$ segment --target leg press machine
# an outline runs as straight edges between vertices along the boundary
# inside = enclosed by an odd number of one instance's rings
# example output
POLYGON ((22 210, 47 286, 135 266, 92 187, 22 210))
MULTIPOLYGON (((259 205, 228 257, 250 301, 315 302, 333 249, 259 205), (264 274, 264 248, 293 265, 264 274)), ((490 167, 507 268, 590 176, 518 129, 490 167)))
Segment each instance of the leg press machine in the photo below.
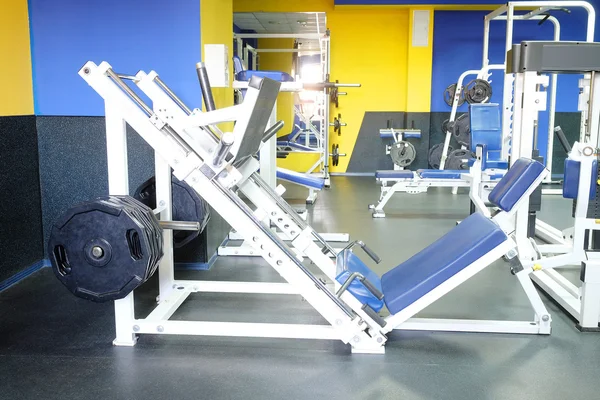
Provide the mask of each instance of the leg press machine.
MULTIPOLYGON (((115 302, 116 345, 133 346, 138 336, 145 334, 317 339, 338 340, 350 345, 353 353, 383 353, 390 332, 395 329, 443 331, 550 334, 552 320, 528 276, 534 269, 520 264, 510 222, 548 172, 541 163, 525 158, 519 159, 489 194, 489 200, 501 210, 492 219, 480 213, 473 214, 431 245, 379 277, 365 265, 351 248, 358 244, 376 263, 381 260, 363 243, 357 240, 338 253, 293 210, 258 174, 259 163, 256 158, 281 83, 266 79, 251 79, 243 104, 212 111, 189 110, 160 80, 156 72, 139 72, 134 76, 116 74, 108 63, 87 62, 78 73, 105 101, 110 195, 125 195, 129 194, 125 127, 127 123, 154 148, 156 155, 157 198, 168 201, 171 171, 178 179, 186 182, 220 214, 269 266, 279 273, 286 283, 175 280, 173 270, 171 235, 163 235, 165 251, 159 267, 159 303, 145 319, 134 313, 134 291, 115 302), (524 290, 533 310, 531 321, 503 321, 413 318, 416 314, 497 260, 509 259, 510 269, 524 290), (278 295, 299 295, 323 317, 323 324, 248 323, 224 321, 186 321, 169 319, 192 292, 260 293, 278 295), (233 132, 218 133, 212 126, 224 121, 236 121, 233 132), (321 271, 325 279, 318 277, 301 262, 305 256, 321 271), (153 101, 151 108, 135 93, 141 91, 153 101), (391 315, 384 318, 379 313, 385 306, 391 315), (274 233, 270 225, 278 226, 279 234, 274 233), (130 88, 125 79, 133 80, 130 88)), ((161 221, 170 218, 169 206, 158 211, 161 221)), ((201 79, 203 91, 210 93, 210 86, 201 79)))

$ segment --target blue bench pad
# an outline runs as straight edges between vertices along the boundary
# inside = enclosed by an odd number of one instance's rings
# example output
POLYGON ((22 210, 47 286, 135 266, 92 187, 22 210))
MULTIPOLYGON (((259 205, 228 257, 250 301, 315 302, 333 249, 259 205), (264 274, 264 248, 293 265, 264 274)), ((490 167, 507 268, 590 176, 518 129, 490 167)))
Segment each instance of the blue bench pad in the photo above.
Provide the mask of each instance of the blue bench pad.
POLYGON ((417 172, 421 178, 438 179, 461 179, 461 174, 470 172, 467 170, 449 170, 427 169, 418 169, 417 172))
POLYGON ((293 171, 286 169, 281 168, 277 168, 276 176, 280 179, 293 183, 311 188, 313 189, 320 190, 324 187, 324 179, 306 174, 293 171))
POLYGON ((268 78, 280 82, 291 82, 295 80, 288 74, 284 72, 274 71, 263 71, 248 70, 240 72, 235 76, 238 81, 249 81, 254 76, 261 78, 268 78))
POLYGON ((488 196, 489 202, 502 210, 507 212, 511 210, 517 202, 527 190, 543 172, 545 168, 544 165, 534 160, 523 158, 519 158, 513 165, 488 196))
POLYGON ((410 179, 414 178, 414 173, 409 170, 377 170, 374 176, 378 179, 410 179))
POLYGON ((471 215, 441 238, 403 263, 383 275, 381 281, 385 303, 391 314, 396 314, 419 299, 462 270, 507 240, 505 233, 492 221, 481 214, 477 213, 471 215))
MULTIPOLYGON (((380 291, 382 292, 381 281, 378 275, 371 270, 348 248, 338 255, 336 261, 336 281, 342 286, 352 273, 357 272, 363 275, 369 281, 380 291)), ((363 304, 368 304, 374 311, 378 312, 383 308, 384 302, 378 299, 356 278, 347 289, 363 304)))

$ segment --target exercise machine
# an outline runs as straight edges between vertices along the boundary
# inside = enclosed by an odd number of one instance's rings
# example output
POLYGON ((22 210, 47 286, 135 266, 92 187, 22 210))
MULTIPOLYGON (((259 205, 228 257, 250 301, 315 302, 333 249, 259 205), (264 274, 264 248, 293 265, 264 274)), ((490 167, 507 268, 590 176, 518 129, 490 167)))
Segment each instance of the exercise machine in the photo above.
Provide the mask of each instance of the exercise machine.
POLYGON ((528 204, 517 213, 514 221, 515 237, 519 250, 519 255, 524 265, 532 265, 536 272, 531 275, 533 281, 575 319, 582 330, 598 330, 600 310, 600 266, 597 256, 597 222, 599 217, 596 205, 598 201, 597 180, 598 141, 600 137, 600 61, 600 43, 582 42, 559 42, 527 41, 515 46, 508 52, 508 72, 514 74, 514 86, 515 104, 512 143, 512 153, 516 158, 534 153, 537 139, 533 130, 540 111, 545 108, 547 94, 543 89, 548 80, 548 73, 584 74, 591 81, 585 86, 591 89, 580 93, 580 105, 585 105, 585 120, 581 122, 585 129, 584 140, 574 145, 565 164, 565 179, 563 187, 563 197, 577 200, 574 210, 574 227, 562 232, 539 220, 528 204), (581 286, 575 285, 556 270, 572 266, 580 269, 581 286), (546 243, 542 245, 535 241, 535 236, 546 243))
MULTIPOLYGON (((259 164, 255 157, 261 144, 272 106, 276 100, 279 83, 268 79, 251 79, 243 104, 237 106, 204 112, 185 107, 172 91, 159 83, 158 74, 140 71, 134 76, 116 73, 109 64, 87 62, 78 73, 105 101, 110 195, 127 198, 126 122, 155 149, 158 165, 188 184, 248 242, 263 259, 283 277, 286 283, 252 282, 222 282, 175 280, 168 255, 169 237, 162 232, 163 251, 150 251, 160 259, 159 276, 159 303, 147 317, 134 316, 134 290, 147 279, 147 273, 115 300, 116 345, 132 346, 142 334, 175 334, 244 337, 291 338, 338 340, 348 344, 354 353, 383 353, 388 333, 395 329, 543 334, 550 334, 551 319, 528 276, 532 270, 521 266, 514 241, 502 228, 502 221, 514 215, 548 172, 540 163, 525 158, 518 160, 490 194, 490 200, 502 210, 491 219, 479 213, 472 214, 443 237, 405 262, 392 269, 380 278, 367 268, 350 246, 336 254, 335 262, 324 253, 336 252, 309 226, 303 222, 287 204, 257 173, 259 164), (533 321, 430 320, 411 317, 503 256, 510 261, 510 267, 527 295, 534 312, 533 321), (284 295, 300 295, 327 321, 322 325, 170 320, 171 317, 192 292, 262 293, 284 295), (305 253, 335 286, 335 290, 323 282, 300 262, 297 252, 305 253), (275 223, 294 245, 293 250, 264 224, 266 220, 275 223), (236 121, 233 132, 215 133, 211 126, 222 121, 236 121), (129 79, 153 101, 153 109, 147 105, 123 79, 129 79), (256 209, 252 209, 236 192, 242 192, 256 209), (385 305, 391 315, 385 318, 378 315, 385 305)), ((88 264, 67 270, 58 268, 55 248, 50 250, 54 271, 63 282, 69 280, 83 286, 94 282, 77 280, 77 274, 88 264)), ((118 235, 111 246, 123 245, 127 252, 138 251, 138 246, 132 246, 127 235, 118 235)), ((108 246, 100 241, 90 255, 102 259, 108 246)), ((356 241, 374 261, 381 261, 364 243, 356 241)), ((62 253, 77 255, 83 250, 64 245, 62 253)), ((148 227, 152 224, 152 214, 145 208, 148 227)), ((119 266, 112 262, 108 268, 94 270, 111 271, 119 266)), ((156 191, 159 197, 163 185, 159 184, 156 191)), ((159 218, 168 217, 166 208, 159 218)), ((204 87, 203 93, 210 93, 210 87, 204 87)), ((87 234, 84 225, 80 234, 87 234)))
POLYGON ((488 104, 471 104, 468 123, 471 127, 471 134, 470 149, 455 153, 455 170, 421 169, 415 172, 407 170, 381 170, 376 172, 376 180, 381 183, 381 192, 379 202, 368 206, 373 210, 373 218, 381 218, 385 217, 384 207, 394 194, 399 192, 412 194, 425 193, 429 187, 469 187, 471 193, 486 202, 489 193, 498 181, 505 173, 509 163, 501 158, 502 151, 500 117, 499 104, 486 103, 488 104), (482 162, 476 163, 472 155, 476 153, 478 144, 482 146, 481 157, 482 162))

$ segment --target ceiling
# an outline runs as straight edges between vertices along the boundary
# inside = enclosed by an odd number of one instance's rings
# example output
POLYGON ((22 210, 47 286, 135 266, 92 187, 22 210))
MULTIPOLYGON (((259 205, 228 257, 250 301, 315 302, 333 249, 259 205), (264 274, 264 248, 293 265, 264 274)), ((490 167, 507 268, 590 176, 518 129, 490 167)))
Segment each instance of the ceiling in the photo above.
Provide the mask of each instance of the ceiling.
POLYGON ((325 13, 234 13, 234 24, 240 28, 246 30, 252 30, 258 33, 267 33, 274 34, 285 33, 287 34, 300 33, 304 34, 309 33, 324 33, 326 29, 326 18, 325 13))

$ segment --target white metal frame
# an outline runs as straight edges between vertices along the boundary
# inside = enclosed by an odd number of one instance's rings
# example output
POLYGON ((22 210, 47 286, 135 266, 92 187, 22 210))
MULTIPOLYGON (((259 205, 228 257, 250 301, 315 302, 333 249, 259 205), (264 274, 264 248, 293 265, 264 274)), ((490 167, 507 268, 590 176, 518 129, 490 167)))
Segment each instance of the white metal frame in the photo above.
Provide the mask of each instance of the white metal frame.
POLYGON ((330 281, 335 282, 335 264, 315 242, 320 242, 331 252, 335 252, 310 226, 304 223, 284 200, 256 172, 260 164, 253 157, 234 168, 232 159, 221 165, 212 163, 213 155, 218 153, 219 139, 204 128, 206 121, 212 123, 237 119, 233 134, 240 141, 250 121, 248 117, 258 100, 259 90, 250 88, 242 105, 208 113, 181 108, 182 102, 158 83, 157 73, 140 71, 134 78, 135 85, 153 101, 153 109, 149 108, 113 71, 108 62, 97 65, 88 61, 78 74, 105 100, 110 194, 128 195, 126 122, 156 150, 158 198, 163 200, 161 218, 169 216, 170 203, 168 194, 170 169, 177 178, 190 184, 235 230, 248 243, 284 278, 287 283, 190 281, 175 280, 173 276, 173 262, 169 252, 172 244, 165 235, 166 253, 159 270, 160 293, 157 307, 145 318, 136 318, 134 312, 134 292, 115 302, 116 345, 133 347, 139 334, 170 334, 276 338, 333 339, 350 344, 354 353, 383 353, 387 338, 385 334, 395 328, 459 331, 550 334, 550 318, 536 292, 526 288, 530 280, 521 278, 531 272, 525 269, 517 274, 534 308, 535 318, 532 322, 443 320, 409 320, 410 317, 456 287, 515 247, 510 238, 398 314, 386 318, 387 324, 382 325, 363 310, 362 304, 347 290, 338 296, 299 262, 300 255, 308 256, 330 281), (328 323, 323 325, 169 320, 192 292, 260 293, 301 295, 328 323), (276 224, 283 235, 292 241, 294 250, 264 225, 264 220, 276 224), (237 187, 257 207, 254 211, 235 193, 237 187))

